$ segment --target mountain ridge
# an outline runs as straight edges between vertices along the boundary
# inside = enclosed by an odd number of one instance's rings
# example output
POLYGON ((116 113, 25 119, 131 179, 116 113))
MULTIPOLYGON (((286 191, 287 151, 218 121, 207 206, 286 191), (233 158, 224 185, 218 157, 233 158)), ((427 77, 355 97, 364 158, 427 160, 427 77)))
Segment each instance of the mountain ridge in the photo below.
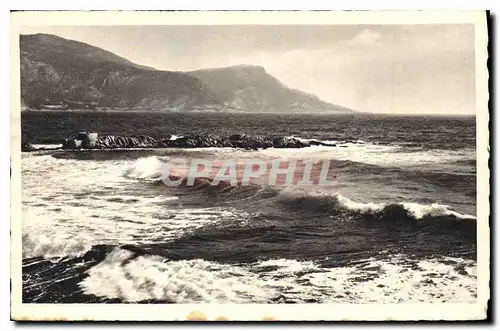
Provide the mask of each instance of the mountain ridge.
POLYGON ((259 111, 270 112, 278 110, 282 112, 292 112, 297 109, 302 110, 306 109, 319 111, 334 110, 348 112, 352 110, 323 101, 316 95, 296 89, 290 88, 273 76, 268 73, 265 68, 261 66, 244 64, 227 67, 202 69, 185 72, 197 78, 207 85, 228 104, 230 108, 240 109, 250 104, 253 109, 259 111))
POLYGON ((211 68, 185 72, 161 70, 137 64, 104 49, 85 43, 48 34, 20 35, 21 92, 22 104, 32 109, 49 108, 74 109, 79 108, 100 110, 105 109, 159 111, 227 111, 252 112, 352 112, 352 110, 325 102, 313 94, 290 88, 271 75, 261 66, 249 65, 245 64, 221 68, 211 68))

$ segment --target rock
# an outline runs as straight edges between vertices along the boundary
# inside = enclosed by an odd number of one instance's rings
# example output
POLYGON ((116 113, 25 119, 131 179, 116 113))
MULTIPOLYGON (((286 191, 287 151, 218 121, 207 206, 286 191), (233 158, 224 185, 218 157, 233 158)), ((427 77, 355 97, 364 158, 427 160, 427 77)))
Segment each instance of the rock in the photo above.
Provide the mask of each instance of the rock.
POLYGON ((82 144, 83 148, 95 148, 98 140, 98 133, 88 133, 84 135, 83 134, 82 144))
POLYGON ((200 148, 221 147, 242 148, 248 150, 252 150, 263 149, 272 147, 277 148, 304 148, 312 145, 337 146, 334 144, 328 144, 317 141, 305 142, 296 138, 288 137, 270 137, 252 136, 245 134, 222 135, 206 134, 196 134, 188 135, 172 140, 168 138, 157 140, 149 136, 117 136, 113 135, 101 136, 97 133, 92 133, 80 132, 73 137, 65 140, 63 143, 63 149, 76 149, 80 148, 91 149, 135 148, 200 148))
POLYGON ((468 275, 468 272, 466 271, 464 266, 459 266, 454 268, 456 272, 460 275, 468 275))
POLYGON ((234 141, 244 140, 244 139, 248 138, 248 136, 242 133, 240 134, 235 134, 228 136, 229 140, 234 141))
POLYGON ((76 134, 75 139, 81 140, 83 141, 87 136, 87 132, 80 132, 76 134))
POLYGON ((332 144, 326 143, 319 141, 315 140, 311 140, 310 142, 309 140, 309 144, 312 146, 323 146, 334 147, 338 146, 336 144, 332 144))
POLYGON ((190 137, 192 136, 184 136, 186 137, 182 137, 175 140, 166 142, 168 148, 169 147, 188 148, 196 147, 196 142, 190 137))
POLYGON ((174 141, 169 138, 165 138, 157 141, 157 146, 160 148, 166 148, 171 147, 171 142, 174 141))
POLYGON ((310 145, 300 140, 295 138, 285 137, 275 137, 273 140, 273 146, 276 148, 298 148, 309 147, 310 145))
POLYGON ((98 136, 95 144, 95 148, 105 149, 122 148, 149 148, 164 147, 159 145, 159 143, 153 138, 149 136, 128 137, 120 136, 108 135, 110 136, 98 136))
POLYGON ((25 142, 22 142, 21 147, 21 151, 25 152, 28 151, 33 151, 37 149, 29 143, 25 142))
POLYGON ((103 136, 99 137, 97 144, 96 142, 96 147, 101 148, 108 148, 113 145, 114 145, 114 142, 112 140, 113 136, 103 136))
POLYGON ((164 141, 169 147, 186 148, 192 148, 213 147, 232 147, 228 142, 222 142, 220 138, 216 136, 208 135, 204 136, 200 135, 190 135, 186 136, 176 139, 177 140, 164 141))
POLYGON ((141 135, 143 136, 139 136, 138 138, 140 142, 139 145, 142 146, 148 146, 148 147, 152 146, 156 146, 158 145, 158 141, 155 139, 149 136, 147 136, 141 135))
POLYGON ((65 149, 78 149, 82 148, 82 140, 74 139, 66 139, 63 141, 62 148, 65 149))

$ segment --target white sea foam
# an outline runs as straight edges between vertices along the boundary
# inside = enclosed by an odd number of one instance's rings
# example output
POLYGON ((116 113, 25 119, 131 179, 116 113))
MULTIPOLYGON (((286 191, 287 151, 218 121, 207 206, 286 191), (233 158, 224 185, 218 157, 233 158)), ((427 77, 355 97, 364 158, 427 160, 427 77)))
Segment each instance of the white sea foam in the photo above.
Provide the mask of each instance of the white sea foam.
POLYGON ((49 208, 41 206, 24 207, 23 216, 23 257, 35 257, 56 258, 81 256, 95 244, 144 244, 174 240, 187 232, 206 225, 238 222, 249 217, 246 213, 220 208, 194 208, 170 209, 162 203, 175 197, 142 199, 128 202, 125 196, 119 201, 86 200, 81 206, 65 206, 57 204, 58 210, 54 211, 49 208))
POLYGON ((32 144, 33 147, 37 149, 52 149, 61 148, 62 146, 62 144, 32 144))
POLYGON ((439 260, 408 261, 403 257, 396 257, 391 261, 369 260, 352 267, 323 268, 312 262, 281 259, 264 261, 245 266, 237 266, 201 260, 190 260, 172 261, 156 256, 140 256, 131 260, 132 253, 122 249, 114 249, 105 260, 88 271, 88 276, 80 284, 85 293, 108 298, 118 298, 128 302, 134 302, 153 299, 179 303, 199 302, 204 303, 255 303, 291 301, 296 302, 305 302, 312 300, 327 302, 371 303, 426 302, 474 302, 476 294, 476 267, 475 262, 461 259, 450 259, 446 264, 439 260), (467 274, 457 272, 454 268, 455 263, 465 267, 467 274), (418 267, 412 269, 411 262, 418 267))
POLYGON ((133 178, 145 179, 158 180, 162 178, 162 173, 164 170, 164 163, 159 160, 157 156, 150 156, 137 159, 126 171, 126 176, 133 178))
POLYGON ((435 203, 428 205, 424 205, 417 203, 402 203, 405 209, 410 212, 413 217, 420 219, 426 216, 452 216, 463 219, 476 219, 476 217, 472 215, 464 214, 459 213, 450 209, 450 206, 441 204, 435 203))
POLYGON ((352 200, 339 193, 330 194, 325 192, 317 191, 310 192, 304 191, 286 191, 286 190, 281 193, 284 198, 303 197, 309 196, 321 199, 328 198, 332 198, 332 203, 336 203, 345 209, 361 213, 374 213, 383 211, 386 208, 392 205, 401 205, 410 215, 416 219, 421 219, 430 216, 436 217, 443 216, 452 216, 463 219, 476 219, 476 217, 472 215, 464 214, 459 213, 450 209, 450 206, 437 203, 427 204, 423 204, 412 202, 398 202, 398 201, 382 203, 366 202, 360 202, 352 200))
MULTIPOLYGON (((466 218, 475 219, 474 215, 462 214, 451 209, 450 206, 437 203, 427 204, 423 204, 412 202, 399 202, 399 201, 380 203, 368 202, 360 202, 352 200, 338 193, 331 194, 322 192, 303 192, 298 194, 308 194, 319 197, 330 196, 335 199, 344 208, 363 213, 372 212, 379 212, 390 205, 400 205, 408 211, 410 215, 417 219, 421 219, 427 216, 453 216, 459 218, 466 218)), ((143 158, 138 159, 129 170, 128 176, 136 178, 142 178, 158 180, 161 176, 163 162, 159 160, 155 155, 151 157, 143 158)), ((284 194, 290 194, 290 193, 284 190, 284 194)))
MULTIPOLYGON (((318 159, 316 160, 333 159, 343 161, 350 161, 374 165, 384 167, 403 167, 442 164, 453 162, 471 160, 475 160, 476 156, 475 148, 467 148, 459 150, 447 150, 433 149, 427 150, 411 149, 394 144, 376 144, 367 142, 360 140, 350 142, 334 141, 325 140, 324 143, 333 144, 337 146, 314 146, 303 148, 273 148, 261 149, 257 151, 250 151, 226 147, 222 148, 207 147, 205 148, 195 148, 183 149, 188 153, 206 152, 211 153, 213 157, 248 158, 253 158, 257 157, 265 159, 273 158, 318 159)), ((297 137, 293 137, 299 140, 306 142, 311 139, 297 137)))
POLYGON ((397 145, 384 145, 368 143, 361 140, 354 142, 344 143, 336 141, 323 141, 326 143, 338 145, 334 147, 326 146, 314 146, 298 149, 281 149, 271 148, 257 152, 265 156, 295 158, 330 159, 334 159, 342 161, 350 161, 374 165, 384 167, 402 167, 438 164, 475 159, 475 150, 470 148, 459 150, 441 150, 437 149, 425 150, 409 150, 397 145))
POLYGON ((148 178, 153 172, 148 173, 153 167, 147 164, 161 161, 153 157, 140 160, 136 162, 119 160, 103 162, 57 159, 49 155, 37 156, 25 154, 23 158, 23 208, 22 212, 23 256, 54 258, 68 256, 78 256, 85 253, 93 244, 137 244, 173 240, 191 230, 211 224, 240 221, 246 217, 246 213, 222 207, 192 208, 185 206, 179 209, 179 197, 161 191, 149 190, 147 185, 137 188, 137 179, 123 176, 124 170, 133 168, 133 176, 148 178))
POLYGON ((48 259, 67 257, 77 257, 81 256, 91 249, 93 240, 84 234, 70 235, 58 233, 37 232, 31 233, 27 232, 22 235, 23 258, 42 257, 48 259))
POLYGON ((367 203, 354 201, 337 193, 333 195, 342 206, 347 209, 364 213, 369 212, 379 212, 391 205, 401 205, 404 209, 408 211, 411 216, 417 219, 421 219, 427 216, 452 216, 464 219, 475 219, 475 216, 466 214, 461 214, 455 211, 451 210, 449 206, 436 203, 428 204, 422 204, 411 202, 375 203, 371 202, 367 203))
POLYGON ((250 274, 244 269, 200 260, 178 261, 168 261, 156 256, 149 257, 141 256, 127 263, 122 263, 132 256, 130 252, 120 249, 116 249, 107 256, 105 260, 88 271, 89 276, 79 284, 87 293, 109 298, 119 298, 125 301, 139 301, 151 299, 165 300, 178 303, 197 302, 244 302, 250 299, 254 302, 264 302, 269 292, 262 289, 265 285, 254 276, 250 274))
POLYGON ((171 140, 175 140, 185 137, 182 135, 172 135, 170 139, 171 140))
MULTIPOLYGON (((457 272, 452 265, 436 260, 413 261, 425 271, 408 269, 401 260, 387 261, 367 261, 368 268, 350 267, 328 269, 319 267, 316 263, 284 259, 264 261, 246 266, 238 266, 199 260, 177 261, 166 260, 157 256, 141 256, 133 259, 130 252, 117 248, 101 263, 91 268, 81 285, 86 293, 129 301, 160 299, 176 302, 277 302, 281 296, 299 302, 318 300, 325 302, 383 303, 394 302, 471 302, 475 300, 476 268, 474 262, 457 259, 453 262, 466 264, 467 276, 457 272), (359 275, 374 278, 363 282, 356 280, 359 275), (429 280, 429 273, 443 274, 429 280), (373 275, 371 267, 381 270, 373 275)), ((23 257, 40 256, 54 258, 82 256, 92 245, 103 243, 112 245, 152 243, 174 239, 198 227, 224 222, 237 222, 247 217, 243 212, 226 208, 169 208, 169 203, 181 203, 176 196, 148 191, 148 185, 141 186, 137 178, 155 178, 155 163, 162 161, 156 157, 133 161, 114 160, 104 162, 57 159, 49 155, 35 156, 26 154, 22 155, 23 177, 23 257), (127 168, 134 175, 122 176, 127 168)), ((444 205, 399 202, 418 219, 427 215, 449 215, 462 216, 444 205)), ((345 208, 366 212, 383 210, 388 204, 359 202, 335 194, 339 204, 345 208)), ((312 147, 304 149, 327 153, 328 148, 312 147)), ((279 153, 276 149, 254 153, 279 153)), ((292 154, 302 150, 289 150, 292 154)), ((224 149, 232 153, 233 149, 224 149)))

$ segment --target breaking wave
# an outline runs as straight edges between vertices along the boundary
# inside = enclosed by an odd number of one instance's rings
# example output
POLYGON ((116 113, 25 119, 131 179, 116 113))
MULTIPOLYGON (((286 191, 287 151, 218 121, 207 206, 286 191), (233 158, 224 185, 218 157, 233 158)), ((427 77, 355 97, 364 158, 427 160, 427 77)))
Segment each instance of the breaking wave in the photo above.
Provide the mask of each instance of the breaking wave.
POLYGON ((143 179, 156 180, 161 180, 164 163, 156 156, 150 156, 148 157, 140 158, 135 161, 125 172, 125 176, 131 178, 143 179))
POLYGON ((73 258, 82 256, 92 248, 92 241, 87 237, 82 235, 80 236, 72 236, 70 237, 58 235, 54 232, 52 235, 39 233, 29 233, 29 232, 22 235, 23 258, 42 257, 46 259, 56 259, 66 257, 71 257, 73 258))
POLYGON ((422 219, 428 217, 450 216, 460 219, 467 219, 476 220, 475 216, 466 214, 462 214, 451 209, 450 206, 437 203, 427 204, 422 204, 414 202, 389 202, 385 203, 363 202, 354 201, 338 193, 329 194, 318 192, 282 192, 280 196, 282 203, 300 204, 301 206, 309 204, 312 206, 323 205, 332 207, 332 209, 341 209, 346 211, 350 211, 365 215, 373 215, 382 214, 388 211, 399 211, 414 219, 422 219))
POLYGON ((87 271, 87 277, 79 283, 80 288, 87 294, 109 299, 118 299, 125 302, 144 302, 150 300, 173 303, 191 303, 195 302, 210 303, 297 303, 314 302, 385 303, 405 301, 414 302, 451 302, 474 301, 476 293, 476 268, 473 262, 458 258, 447 258, 443 261, 434 259, 418 261, 409 261, 402 257, 396 256, 386 261, 371 260, 359 261, 356 265, 336 268, 325 268, 315 262, 286 259, 274 259, 261 261, 244 266, 219 263, 200 259, 190 260, 173 260, 157 255, 136 255, 127 249, 116 248, 105 256, 104 260, 87 271), (443 294, 439 296, 433 295, 437 286, 443 294), (458 283, 462 284, 460 288, 454 285, 458 283))
MULTIPOLYGON (((278 195, 278 201, 284 204, 299 204, 303 208, 312 208, 318 206, 332 210, 340 209, 346 211, 355 212, 364 215, 383 215, 390 212, 392 215, 399 214, 417 220, 432 217, 450 217, 460 219, 467 219, 476 220, 475 216, 455 211, 448 205, 438 203, 422 204, 417 202, 407 201, 369 202, 355 201, 338 193, 331 194, 319 191, 315 191, 299 190, 291 191, 286 188, 280 189, 276 188, 276 194, 270 196, 278 195)), ((126 176, 134 178, 158 181, 162 179, 162 168, 164 162, 155 156, 144 158, 140 158, 127 170, 126 176)), ((269 190, 266 190, 266 196, 269 196, 269 190)), ((258 198, 259 194, 254 197, 258 198)))

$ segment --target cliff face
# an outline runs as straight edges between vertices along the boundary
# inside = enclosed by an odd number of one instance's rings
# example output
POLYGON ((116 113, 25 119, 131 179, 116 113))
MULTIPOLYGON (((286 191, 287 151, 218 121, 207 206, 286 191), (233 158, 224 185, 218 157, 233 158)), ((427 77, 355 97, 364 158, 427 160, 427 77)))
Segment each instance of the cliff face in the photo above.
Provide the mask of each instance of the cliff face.
POLYGON ((289 88, 268 73, 261 67, 244 65, 225 68, 200 70, 185 73, 181 72, 163 71, 135 64, 108 51, 83 43, 65 39, 51 34, 20 35, 21 87, 22 105, 29 108, 52 107, 63 104, 62 108, 92 108, 131 109, 151 111, 233 110, 247 112, 350 112, 351 110, 325 102, 313 95, 289 88))
POLYGON ((277 79, 266 72, 264 68, 259 66, 240 65, 226 68, 207 69, 189 72, 187 73, 198 78, 224 100, 227 106, 232 109, 244 111, 248 109, 261 112, 349 112, 353 110, 325 102, 314 95, 310 94, 294 89, 289 88, 277 79))
POLYGON ((197 78, 179 72, 161 71, 137 65, 114 54, 86 44, 50 35, 37 34, 20 36, 21 74, 21 94, 23 103, 27 106, 36 108, 43 104, 59 104, 65 99, 79 102, 95 104, 101 107, 149 110, 185 110, 200 107, 220 107, 222 104, 216 95, 197 78))

